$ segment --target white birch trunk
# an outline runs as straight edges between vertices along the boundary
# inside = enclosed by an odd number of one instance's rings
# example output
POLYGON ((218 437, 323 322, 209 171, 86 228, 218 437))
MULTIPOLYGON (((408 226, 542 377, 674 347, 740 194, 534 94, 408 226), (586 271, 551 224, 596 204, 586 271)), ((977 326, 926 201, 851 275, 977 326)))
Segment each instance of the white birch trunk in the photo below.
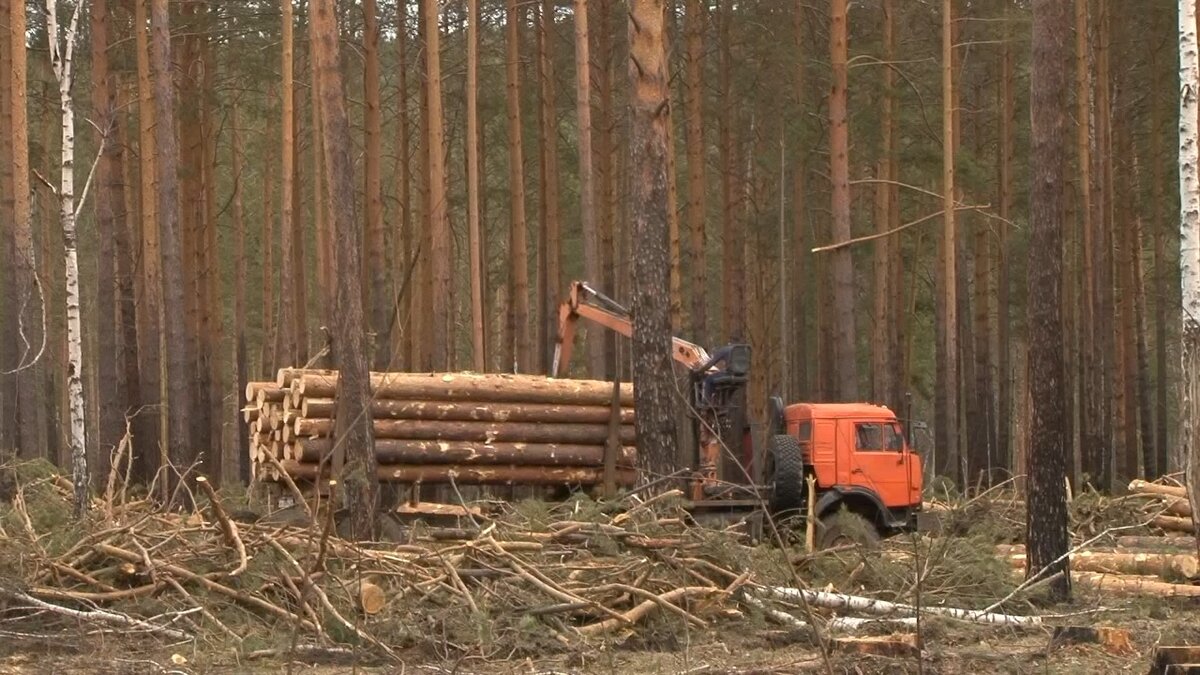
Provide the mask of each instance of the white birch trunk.
MULTIPOLYGON (((762 590, 770 596, 785 601, 802 601, 819 607, 837 610, 849 610, 879 616, 887 616, 898 615, 907 616, 916 615, 917 607, 877 599, 832 592, 817 591, 784 587, 766 587, 762 590)), ((935 614, 973 623, 996 625, 1042 625, 1042 617, 1000 614, 978 610, 941 607, 922 607, 921 611, 927 614, 935 614)))
MULTIPOLYGON (((1200 149, 1197 145, 1197 97, 1200 86, 1200 58, 1197 51, 1196 0, 1179 0, 1178 18, 1180 67, 1179 74, 1179 174, 1181 246, 1180 253, 1182 304, 1182 363, 1180 425, 1180 444, 1186 467, 1186 481, 1192 503, 1200 503, 1200 446, 1196 426, 1200 419, 1200 290, 1200 149)), ((1193 523, 1200 517, 1194 510, 1193 523)))
POLYGON ((67 384, 70 419, 70 443, 75 500, 75 515, 80 518, 86 509, 88 498, 88 475, 85 430, 85 408, 82 381, 82 342, 76 226, 76 209, 74 189, 74 111, 71 91, 73 82, 73 56, 82 0, 75 5, 70 24, 60 45, 57 15, 57 1, 47 0, 48 43, 52 66, 58 84, 62 117, 61 183, 58 191, 64 247, 68 344, 67 384))

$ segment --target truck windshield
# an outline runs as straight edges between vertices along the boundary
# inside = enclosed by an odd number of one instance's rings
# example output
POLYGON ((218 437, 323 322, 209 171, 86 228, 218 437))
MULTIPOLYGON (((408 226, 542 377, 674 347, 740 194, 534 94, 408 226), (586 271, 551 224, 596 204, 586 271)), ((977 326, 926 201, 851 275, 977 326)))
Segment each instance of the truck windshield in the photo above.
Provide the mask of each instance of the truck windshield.
POLYGON ((856 440, 856 449, 862 451, 902 451, 904 447, 904 439, 897 425, 892 423, 859 423, 855 424, 856 440))

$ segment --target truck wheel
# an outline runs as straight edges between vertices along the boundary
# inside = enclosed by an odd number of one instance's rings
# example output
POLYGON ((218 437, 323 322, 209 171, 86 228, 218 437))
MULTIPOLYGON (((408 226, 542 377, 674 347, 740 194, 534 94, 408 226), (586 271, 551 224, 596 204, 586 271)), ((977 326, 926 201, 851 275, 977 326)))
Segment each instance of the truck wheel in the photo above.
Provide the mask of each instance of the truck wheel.
POLYGON ((806 488, 804 478, 804 465, 802 452, 798 440, 788 435, 774 435, 771 440, 768 467, 767 482, 770 489, 770 508, 773 515, 795 516, 804 506, 806 488))
POLYGON ((872 548, 879 544, 880 538, 879 534, 874 524, 864 517, 856 513, 846 510, 840 510, 819 519, 817 526, 817 547, 822 550, 844 545, 857 544, 867 548, 872 548))

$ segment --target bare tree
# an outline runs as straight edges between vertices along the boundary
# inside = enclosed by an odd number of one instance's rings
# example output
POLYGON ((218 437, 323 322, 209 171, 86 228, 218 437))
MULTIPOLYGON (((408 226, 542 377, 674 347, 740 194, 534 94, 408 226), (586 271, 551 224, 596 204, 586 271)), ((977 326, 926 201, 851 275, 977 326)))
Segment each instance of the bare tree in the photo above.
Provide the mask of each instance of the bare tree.
POLYGON ((1064 572, 1049 583, 1053 598, 1066 601, 1070 594, 1066 490, 1069 415, 1064 384, 1062 300, 1062 236, 1067 185, 1062 174, 1067 144, 1067 110, 1068 70, 1071 64, 1069 5, 1059 0, 1034 0, 1033 51, 1031 75, 1032 173, 1030 200, 1031 236, 1027 279, 1029 292, 1028 323, 1030 334, 1028 372, 1032 413, 1029 436, 1026 543, 1028 548, 1027 574, 1047 576, 1064 572))
MULTIPOLYGON (((588 25, 588 0, 574 0, 575 57, 576 65, 576 103, 578 132, 580 196, 580 217, 583 241, 585 274, 591 283, 600 283, 604 274, 599 232, 597 226, 595 176, 592 149, 591 89, 591 64, 588 25)), ((593 377, 603 376, 605 360, 603 335, 600 330, 587 331, 588 360, 590 373, 593 377)))
POLYGON ((633 371, 639 444, 644 453, 639 458, 643 467, 654 475, 671 473, 675 463, 675 425, 672 410, 673 382, 669 299, 663 291, 668 288, 670 271, 667 202, 667 127, 670 122, 670 107, 666 60, 663 37, 664 9, 663 0, 634 0, 629 16, 631 107, 633 117, 631 141, 633 240, 633 371))
MULTIPOLYGON (((847 36, 848 32, 847 0, 831 0, 830 54, 833 71, 833 86, 829 100, 832 221, 834 241, 848 241, 851 237, 849 175, 849 142, 847 112, 848 56, 847 36)), ((836 309, 836 362, 839 400, 856 401, 858 394, 855 313, 854 271, 849 247, 843 247, 833 252, 834 293, 836 309)))
MULTIPOLYGON (((1197 97, 1200 93, 1200 58, 1197 48, 1196 0, 1179 0, 1178 24, 1179 46, 1179 160, 1180 228, 1180 253, 1182 304, 1182 357, 1180 419, 1180 443, 1185 461, 1187 491, 1193 504, 1200 504, 1200 145, 1200 131, 1197 127, 1200 110, 1197 97)), ((1193 509, 1193 522, 1200 525, 1200 509, 1193 509)), ((1200 548, 1200 529, 1197 544, 1200 548)))
POLYGON ((468 220, 472 324, 472 362, 474 370, 483 372, 486 366, 485 325, 483 290, 483 278, 485 273, 482 249, 480 214, 480 189, 478 102, 478 58, 480 18, 479 0, 468 0, 467 72, 466 93, 467 98, 466 129, 468 220))
POLYGON ((382 141, 382 114, 380 92, 379 28, 375 0, 365 0, 362 4, 364 20, 364 40, 365 140, 366 223, 371 329, 374 334, 373 361, 376 369, 383 370, 389 368, 391 339, 389 310, 391 306, 387 261, 387 239, 385 234, 381 169, 382 141))
MULTIPOLYGON (((77 214, 74 183, 75 128, 72 90, 74 75, 74 49, 83 1, 76 3, 64 36, 60 34, 57 1, 47 0, 47 37, 52 69, 58 85, 61 115, 61 169, 60 184, 57 189, 64 246, 68 348, 67 380, 70 415, 70 442, 76 518, 81 518, 87 508, 89 480, 85 436, 85 405, 82 381, 83 357, 76 224, 77 214)), ((87 182, 79 203, 86 198, 87 182)))
POLYGON ((330 206, 329 215, 336 248, 337 292, 334 313, 335 348, 339 371, 335 436, 337 444, 333 469, 339 475, 344 505, 350 511, 350 535, 359 540, 372 538, 376 531, 378 490, 372 421, 369 410, 370 384, 363 331, 364 325, 361 289, 361 263, 354 213, 354 182, 349 125, 346 113, 338 50, 338 33, 333 0, 310 0, 309 32, 315 69, 318 78, 323 135, 318 141, 322 144, 327 175, 325 183, 330 206))

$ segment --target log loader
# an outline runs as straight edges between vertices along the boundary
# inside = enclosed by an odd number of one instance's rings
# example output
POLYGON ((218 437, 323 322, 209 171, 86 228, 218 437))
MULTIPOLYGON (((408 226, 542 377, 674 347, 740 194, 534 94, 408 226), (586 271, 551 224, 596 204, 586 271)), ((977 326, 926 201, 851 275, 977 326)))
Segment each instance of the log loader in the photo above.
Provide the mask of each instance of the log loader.
MULTIPOLYGON (((672 358, 687 370, 689 383, 688 416, 697 440, 692 457, 695 468, 690 481, 690 505, 694 514, 725 515, 758 510, 778 521, 804 522, 809 516, 815 520, 816 544, 823 548, 850 541, 872 543, 885 536, 915 528, 922 503, 921 458, 914 452, 895 412, 884 406, 861 403, 784 403, 780 397, 771 398, 768 443, 759 468, 745 416, 744 389, 750 375, 751 351, 748 344, 729 344, 711 356, 705 348, 674 336, 672 340, 672 358), (721 462, 732 453, 735 462, 721 462)), ((582 319, 629 338, 633 335, 629 310, 586 283, 573 281, 559 310, 559 325, 550 375, 563 378, 569 369, 577 321, 582 319)))

